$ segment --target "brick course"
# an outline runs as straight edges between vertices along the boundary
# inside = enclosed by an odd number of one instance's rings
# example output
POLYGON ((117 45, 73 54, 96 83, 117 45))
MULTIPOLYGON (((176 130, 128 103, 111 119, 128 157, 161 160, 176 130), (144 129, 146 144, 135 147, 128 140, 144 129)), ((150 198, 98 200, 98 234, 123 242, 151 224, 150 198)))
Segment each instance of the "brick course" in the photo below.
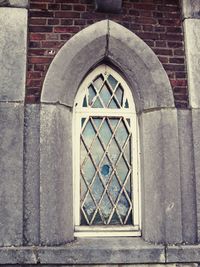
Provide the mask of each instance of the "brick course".
POLYGON ((178 0, 123 0, 123 6, 121 14, 110 14, 100 13, 95 11, 94 0, 30 0, 29 23, 29 41, 28 64, 26 101, 29 103, 37 103, 39 102, 42 85, 46 72, 53 58, 65 42, 70 39, 73 35, 89 25, 94 23, 103 19, 110 19, 121 24, 136 34, 148 44, 158 56, 170 79, 174 94, 176 107, 185 109, 188 105, 188 97, 185 58, 181 14, 181 10, 178 0))

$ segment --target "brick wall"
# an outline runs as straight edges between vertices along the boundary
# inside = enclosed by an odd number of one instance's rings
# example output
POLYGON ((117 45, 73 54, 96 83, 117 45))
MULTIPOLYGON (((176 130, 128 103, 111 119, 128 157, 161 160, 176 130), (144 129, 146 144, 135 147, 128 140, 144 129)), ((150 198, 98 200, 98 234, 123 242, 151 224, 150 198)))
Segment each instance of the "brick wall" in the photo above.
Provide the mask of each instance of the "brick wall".
POLYGON ((100 20, 108 18, 121 24, 136 34, 150 46, 158 56, 170 79, 174 94, 176 107, 181 108, 186 108, 188 104, 188 98, 186 72, 181 14, 181 9, 179 5, 179 0, 123 0, 123 8, 121 14, 107 14, 95 12, 94 0, 30 0, 29 23, 29 40, 28 63, 27 86, 26 101, 29 103, 37 103, 39 102, 42 85, 46 72, 53 58, 65 42, 82 29, 100 20))

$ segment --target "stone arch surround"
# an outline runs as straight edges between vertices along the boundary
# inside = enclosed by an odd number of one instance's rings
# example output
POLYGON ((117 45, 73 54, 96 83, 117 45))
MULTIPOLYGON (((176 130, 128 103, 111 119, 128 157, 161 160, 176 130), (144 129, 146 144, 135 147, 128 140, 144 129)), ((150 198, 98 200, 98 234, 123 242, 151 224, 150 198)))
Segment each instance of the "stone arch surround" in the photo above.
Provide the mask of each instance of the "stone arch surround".
MULTIPOLYGON (((109 20, 105 20, 94 24, 78 33, 65 44, 58 53, 51 64, 46 76, 43 86, 41 98, 40 123, 40 184, 42 188, 42 193, 40 197, 40 233, 41 243, 49 245, 60 244, 73 240, 73 203, 72 144, 73 140, 72 133, 73 106, 75 97, 80 84, 89 71, 103 61, 107 61, 121 71, 132 90, 139 121, 140 132, 141 168, 142 216, 142 239, 154 243, 180 243, 184 241, 191 242, 196 241, 195 222, 186 216, 183 220, 183 214, 188 209, 188 205, 193 205, 194 198, 187 203, 188 199, 184 200, 187 205, 182 204, 182 186, 181 177, 185 154, 179 155, 180 150, 179 143, 183 142, 186 135, 179 136, 180 131, 179 127, 185 127, 183 122, 178 123, 177 111, 174 106, 174 100, 169 80, 162 66, 157 57, 149 47, 137 36, 122 26, 109 20), (182 232, 184 226, 186 230, 186 234, 182 232)), ((178 116, 182 121, 182 115, 180 111, 178 116)), ((190 179, 189 175, 185 180, 190 179)))
POLYGON ((75 95, 80 84, 86 74, 100 62, 107 60, 111 62, 121 70, 125 75, 133 91, 134 98, 136 103, 136 108, 138 111, 155 108, 170 107, 174 107, 174 101, 172 91, 168 77, 157 57, 151 49, 138 37, 133 33, 122 26, 109 20, 105 20, 96 23, 83 30, 70 39, 60 50, 54 59, 47 73, 43 86, 41 98, 41 102, 48 103, 60 103, 72 107, 75 95))

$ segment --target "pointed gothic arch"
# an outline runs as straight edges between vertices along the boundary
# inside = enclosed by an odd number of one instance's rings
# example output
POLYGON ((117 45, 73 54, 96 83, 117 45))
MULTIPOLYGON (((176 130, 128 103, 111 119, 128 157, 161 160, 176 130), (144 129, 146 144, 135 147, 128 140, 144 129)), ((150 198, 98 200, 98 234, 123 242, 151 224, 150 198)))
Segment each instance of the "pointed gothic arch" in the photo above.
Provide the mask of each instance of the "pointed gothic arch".
POLYGON ((41 239, 43 244, 60 244, 74 239, 73 207, 74 203, 73 194, 72 148, 73 140, 72 136, 73 106, 78 89, 89 72, 102 63, 106 63, 117 69, 127 83, 132 93, 138 118, 140 131, 141 164, 141 187, 142 239, 153 242, 161 242, 178 243, 182 242, 181 200, 180 181, 180 164, 178 150, 178 135, 177 112, 174 106, 174 98, 168 77, 156 55, 144 42, 133 33, 120 25, 109 20, 105 20, 94 24, 83 30, 70 39, 60 50, 52 62, 47 73, 43 86, 41 98, 41 120, 40 176, 42 195, 40 201, 43 211, 41 215, 42 232, 41 239), (48 201, 54 209, 43 209, 48 201), (50 166, 47 174, 45 166, 50 166))
POLYGON ((145 42, 133 33, 122 26, 110 20, 105 20, 94 24, 81 31, 73 37, 63 46, 55 57, 48 70, 43 86, 41 98, 41 102, 50 103, 61 103, 72 108, 77 89, 87 73, 98 64, 106 60, 119 68, 126 78, 132 90, 136 106, 136 110, 139 111, 160 107, 174 107, 174 101, 172 91, 168 77, 158 58, 145 42))

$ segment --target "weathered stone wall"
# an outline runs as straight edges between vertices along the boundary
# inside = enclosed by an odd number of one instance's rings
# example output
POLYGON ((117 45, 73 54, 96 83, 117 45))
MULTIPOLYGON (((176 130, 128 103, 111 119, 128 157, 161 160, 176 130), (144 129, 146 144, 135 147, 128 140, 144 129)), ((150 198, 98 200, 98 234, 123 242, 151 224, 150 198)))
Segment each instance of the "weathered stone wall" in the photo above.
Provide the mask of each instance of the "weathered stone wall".
POLYGON ((200 77, 199 73, 200 65, 200 1, 196 0, 197 1, 182 0, 183 12, 184 27, 185 37, 185 41, 187 61, 188 76, 189 96, 189 102, 192 112, 192 121, 193 135, 194 157, 194 165, 196 188, 196 197, 197 213, 198 235, 198 239, 200 242, 200 166, 199 162, 200 158, 200 127, 199 129, 200 121, 200 96, 199 91, 200 77))
POLYGON ((1 1, 0 6, 0 139, 0 195, 0 246, 10 246, 14 245, 19 246, 23 244, 23 152, 24 118, 24 103, 25 91, 26 69, 27 41, 27 11, 24 7, 26 1, 18 1, 17 6, 23 8, 9 7, 1 7, 2 5, 5 6, 5 1, 1 1))
MULTIPOLYGON (((200 136, 199 119, 200 113, 199 80, 200 41, 198 33, 199 29, 199 17, 200 1, 183 1, 185 34, 189 79, 190 109, 175 110, 170 84, 167 76, 156 56, 139 38, 120 26, 112 22, 104 21, 80 33, 63 47, 52 64, 46 77, 42 94, 41 105, 24 105, 27 45, 27 14, 28 0, 0 0, 0 266, 8 267, 13 266, 87 266, 118 267, 123 266, 140 267, 197 267, 200 262, 200 247, 198 243, 200 234, 200 136), (80 81, 91 67, 105 56, 124 71, 133 91, 140 124, 143 196, 143 238, 86 238, 73 240, 72 138, 72 118, 73 100, 80 81), (95 56, 85 59, 101 46, 95 56), (80 65, 80 59, 86 64, 80 65), (91 38, 85 33, 90 33, 91 38), (55 91, 55 81, 57 86, 55 91)), ((166 0, 169 6, 174 6, 170 0, 166 0)), ((153 4, 147 7, 153 9, 153 4)))

